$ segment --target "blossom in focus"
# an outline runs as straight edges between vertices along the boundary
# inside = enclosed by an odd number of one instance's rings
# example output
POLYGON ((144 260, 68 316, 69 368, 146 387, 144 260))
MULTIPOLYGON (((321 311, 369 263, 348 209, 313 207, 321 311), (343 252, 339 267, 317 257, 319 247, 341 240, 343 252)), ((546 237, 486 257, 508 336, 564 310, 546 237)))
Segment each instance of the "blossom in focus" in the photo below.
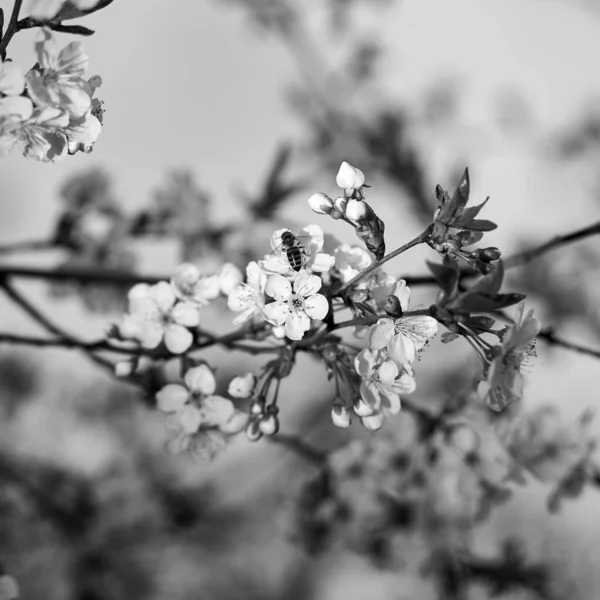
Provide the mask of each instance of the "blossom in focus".
POLYGON ((533 315, 533 309, 524 316, 524 303, 521 303, 517 310, 517 317, 515 325, 508 327, 499 350, 492 360, 488 369, 486 381, 481 381, 478 390, 488 406, 496 411, 501 411, 512 402, 520 400, 523 394, 523 376, 521 372, 522 366, 531 366, 532 360, 536 355, 535 344, 536 337, 541 329, 541 324, 533 315))
POLYGON ((93 97, 96 89, 102 85, 102 79, 98 76, 94 76, 85 83, 84 88, 91 98, 91 108, 82 117, 76 118, 72 118, 66 131, 68 142, 68 148, 69 154, 74 154, 79 151, 86 153, 90 153, 93 149, 94 144, 101 133, 103 117, 103 102, 93 97))
POLYGON ((200 318, 198 306, 192 303, 178 301, 173 288, 166 282, 160 282, 154 285, 138 284, 131 289, 128 295, 129 311, 124 317, 119 327, 120 333, 124 338, 138 340, 143 348, 154 349, 163 341, 167 349, 174 354, 180 354, 186 351, 193 343, 193 336, 189 329, 199 326, 200 318))
MULTIPOLYGON (((376 351, 386 347, 391 359, 400 365, 411 363, 415 360, 417 352, 423 348, 429 339, 437 333, 437 321, 432 317, 425 315, 402 316, 395 320, 387 318, 380 319, 376 324, 371 326, 369 330, 369 348, 376 351)), ((403 313, 408 309, 410 297, 410 291, 404 280, 400 280, 392 289, 390 295, 396 297, 403 313)))
POLYGON ((207 365, 202 364, 187 371, 181 384, 167 384, 156 394, 157 408, 168 415, 167 426, 176 433, 176 437, 169 441, 168 447, 171 452, 177 454, 190 449, 196 454, 202 454, 209 458, 225 444, 224 433, 237 433, 246 425, 246 416, 235 408, 231 401, 215 394, 216 386, 214 375, 207 365))
POLYGON ((252 373, 246 373, 245 375, 236 377, 232 379, 228 387, 228 393, 231 397, 246 399, 251 396, 255 386, 256 380, 252 373))
MULTIPOLYGON (((298 243, 303 247, 306 259, 303 268, 309 272, 322 273, 329 271, 335 261, 334 257, 321 251, 324 245, 324 231, 317 225, 309 225, 301 230, 298 236, 298 243)), ((294 279, 298 274, 289 263, 285 250, 283 250, 281 237, 284 232, 290 232, 286 227, 275 231, 271 238, 272 253, 265 256, 264 260, 258 262, 260 266, 267 273, 283 275, 294 279)))
POLYGON ((363 172, 344 161, 341 166, 336 176, 336 184, 341 188, 345 190, 358 190, 365 184, 365 177, 363 172))
POLYGON ((324 319, 328 312, 329 306, 327 299, 322 295, 317 293, 322 284, 321 279, 314 275, 301 275, 294 281, 293 286, 284 276, 276 274, 271 276, 267 282, 265 289, 266 294, 274 298, 275 302, 266 305, 263 310, 264 316, 267 321, 276 326, 285 326, 285 333, 288 338, 294 340, 300 340, 306 331, 310 330, 310 319, 324 319))
POLYGON ((37 105, 57 108, 65 111, 74 118, 82 118, 91 108, 91 98, 86 87, 87 82, 83 77, 88 67, 89 59, 83 48, 83 44, 78 41, 71 42, 60 51, 51 31, 44 28, 41 32, 41 37, 35 45, 38 61, 38 66, 29 71, 26 77, 29 94, 37 105))
POLYGON ((410 365, 405 365, 400 368, 394 361, 390 360, 385 350, 375 351, 365 348, 355 357, 355 370, 361 378, 360 393, 361 398, 354 406, 355 413, 362 419, 363 425, 369 429, 379 429, 383 423, 384 416, 399 414, 401 406, 401 394, 409 395, 415 390, 416 386, 410 365))
POLYGON ((256 262, 252 261, 247 265, 246 272, 246 283, 240 285, 229 294, 228 301, 228 306, 231 311, 242 313, 233 320, 234 324, 239 324, 249 320, 255 317, 262 316, 265 299, 264 292, 267 281, 267 276, 262 270, 256 262))

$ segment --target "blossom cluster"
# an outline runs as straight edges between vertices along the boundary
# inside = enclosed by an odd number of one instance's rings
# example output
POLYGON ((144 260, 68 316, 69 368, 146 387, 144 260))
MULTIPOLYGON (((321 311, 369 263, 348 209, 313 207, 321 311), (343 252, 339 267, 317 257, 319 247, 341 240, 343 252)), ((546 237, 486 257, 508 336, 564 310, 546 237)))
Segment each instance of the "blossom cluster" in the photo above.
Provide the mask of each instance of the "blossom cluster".
POLYGON ((89 60, 81 42, 75 40, 60 50, 51 29, 42 28, 35 47, 38 63, 24 75, 20 67, 10 60, 0 61, 0 156, 4 156, 19 147, 26 157, 45 162, 54 162, 79 151, 90 153, 101 131, 103 116, 102 102, 94 97, 95 90, 103 83, 99 76, 85 78, 89 60))

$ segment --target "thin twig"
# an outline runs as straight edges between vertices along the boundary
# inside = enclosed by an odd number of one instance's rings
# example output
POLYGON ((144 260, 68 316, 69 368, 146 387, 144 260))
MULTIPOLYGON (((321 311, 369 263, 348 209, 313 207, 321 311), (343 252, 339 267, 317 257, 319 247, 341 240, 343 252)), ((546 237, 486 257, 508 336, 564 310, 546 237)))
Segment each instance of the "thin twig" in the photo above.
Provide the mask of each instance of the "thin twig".
POLYGON ((3 61, 6 57, 6 49, 13 36, 18 30, 18 22, 19 14, 24 0, 15 0, 10 20, 6 30, 2 39, 0 42, 0 57, 3 61))
POLYGON ((0 245, 0 255, 5 255, 25 252, 29 252, 52 249, 56 247, 56 244, 50 240, 22 240, 17 242, 0 245))
POLYGON ((380 267, 385 263, 393 258, 422 243, 426 240, 430 233, 430 228, 428 228, 418 236, 404 245, 386 255, 378 261, 374 263, 358 274, 340 288, 337 292, 338 295, 349 289, 365 277, 380 267))
POLYGON ((541 330, 538 336, 549 344, 570 350, 580 354, 591 356, 596 358, 600 358, 600 349, 595 349, 579 345, 565 340, 555 335, 552 328, 548 327, 541 330))
POLYGON ((590 236, 600 234, 600 221, 591 225, 562 236, 557 236, 542 244, 529 250, 513 255, 504 261, 505 268, 509 268, 525 264, 547 252, 551 251, 560 247, 580 240, 590 236))

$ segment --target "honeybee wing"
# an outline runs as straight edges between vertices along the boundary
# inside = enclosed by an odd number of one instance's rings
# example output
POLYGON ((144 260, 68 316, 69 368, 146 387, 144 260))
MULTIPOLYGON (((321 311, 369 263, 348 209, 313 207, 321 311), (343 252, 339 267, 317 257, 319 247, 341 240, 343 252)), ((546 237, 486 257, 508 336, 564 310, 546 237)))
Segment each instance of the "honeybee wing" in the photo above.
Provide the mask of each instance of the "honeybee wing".
MULTIPOLYGON (((299 244, 306 253, 308 249, 307 246, 310 241, 311 236, 295 236, 295 241, 300 243, 299 244), (303 242, 299 241, 303 240, 303 242)), ((283 242, 282 242, 273 249, 270 255, 280 252, 283 248, 283 242)))

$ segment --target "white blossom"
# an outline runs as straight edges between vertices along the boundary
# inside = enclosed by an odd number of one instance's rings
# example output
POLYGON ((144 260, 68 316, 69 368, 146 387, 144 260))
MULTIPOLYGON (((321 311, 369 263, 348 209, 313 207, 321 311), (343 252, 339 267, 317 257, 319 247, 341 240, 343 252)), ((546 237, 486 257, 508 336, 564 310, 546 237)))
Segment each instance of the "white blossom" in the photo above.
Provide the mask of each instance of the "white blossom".
POLYGON ((267 280, 267 276, 256 262, 252 261, 247 265, 246 272, 246 283, 240 285, 233 290, 229 295, 227 304, 231 311, 242 313, 233 320, 234 324, 239 324, 257 317, 262 317, 263 309, 265 302, 264 292, 267 280))

